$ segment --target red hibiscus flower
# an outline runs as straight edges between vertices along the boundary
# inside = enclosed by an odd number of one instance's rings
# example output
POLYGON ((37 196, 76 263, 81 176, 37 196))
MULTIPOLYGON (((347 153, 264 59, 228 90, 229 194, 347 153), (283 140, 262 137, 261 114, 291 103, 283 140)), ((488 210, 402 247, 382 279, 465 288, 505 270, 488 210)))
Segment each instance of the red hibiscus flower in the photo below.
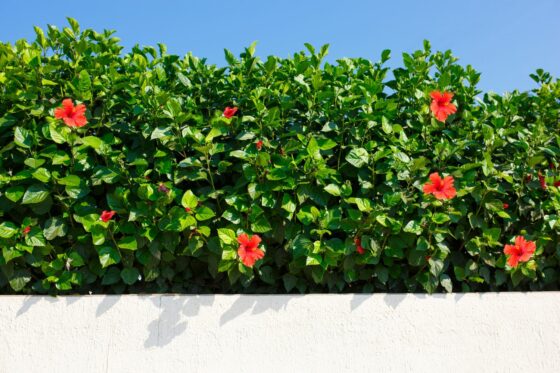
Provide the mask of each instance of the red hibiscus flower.
POLYGON ((262 239, 258 235, 254 235, 249 239, 248 235, 243 233, 239 235, 237 239, 239 243, 238 254, 242 261, 245 266, 252 267, 256 261, 264 257, 264 252, 260 249, 258 247, 262 239))
POLYGON ((22 233, 24 236, 28 234, 31 230, 31 227, 30 226, 26 226, 22 231, 22 233))
POLYGON ((517 236, 515 239, 515 245, 510 245, 506 244, 504 248, 504 253, 510 257, 507 260, 508 265, 512 267, 516 267, 519 262, 527 262, 531 257, 536 250, 536 246, 535 242, 531 241, 526 241, 523 236, 517 236))
POLYGON ((361 255, 365 253, 365 251, 361 244, 361 238, 356 238, 355 237, 354 242, 356 246, 356 251, 361 255))
POLYGON ((509 204, 505 203, 503 205, 503 209, 508 209, 509 208, 509 204))
POLYGON ((262 140, 259 140, 255 143, 257 150, 261 151, 259 150, 261 150, 263 145, 263 141, 262 140))
POLYGON ((433 98, 430 108, 437 120, 441 122, 445 122, 448 116, 455 113, 457 109, 455 105, 450 102, 453 97, 453 93, 447 92, 442 93, 438 91, 434 91, 429 95, 433 98))
POLYGON ((101 215, 100 218, 103 222, 107 222, 113 218, 113 216, 117 213, 114 211, 108 211, 104 210, 101 215))
POLYGON ((234 116, 238 110, 238 108, 236 107, 226 107, 223 113, 223 116, 228 119, 234 116))
POLYGON ((79 104, 74 106, 72 99, 65 99, 62 103, 62 107, 55 109, 54 114, 56 119, 63 119, 66 125, 73 127, 82 127, 87 124, 87 120, 85 114, 86 108, 84 104, 79 104))
POLYGON ((539 182, 542 189, 546 190, 547 188, 547 186, 545 178, 542 174, 543 173, 539 172, 538 175, 539 182))
POLYGON ((437 172, 430 175, 429 176, 430 181, 423 186, 423 190, 426 195, 430 194, 434 195, 436 199, 444 200, 445 199, 453 199, 456 195, 456 190, 454 187, 454 178, 451 176, 447 176, 442 179, 437 172))

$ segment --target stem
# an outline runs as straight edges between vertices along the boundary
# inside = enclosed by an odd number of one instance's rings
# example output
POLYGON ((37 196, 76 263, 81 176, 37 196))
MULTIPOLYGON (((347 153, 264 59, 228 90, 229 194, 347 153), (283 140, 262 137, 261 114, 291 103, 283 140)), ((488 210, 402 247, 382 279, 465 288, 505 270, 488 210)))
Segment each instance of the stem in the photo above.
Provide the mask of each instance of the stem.
POLYGON ((119 254, 121 257, 121 262, 123 257, 123 256, 114 237, 113 233, 111 229, 108 229, 110 237, 112 241, 115 245, 115 247, 119 253, 119 254))
MULTIPOLYGON (((466 244, 468 235, 470 234, 472 230, 472 225, 471 227, 469 223, 469 229, 466 234, 460 247, 459 246, 459 251, 461 251, 464 247, 466 244)), ((478 215, 482 207, 482 204, 485 198, 488 193, 488 191, 486 191, 481 198, 479 207, 478 208, 475 214, 475 217, 478 217, 478 215)))
POLYGON ((70 142, 71 160, 71 168, 73 173, 74 163, 75 163, 74 150, 75 139, 74 135, 75 135, 73 130, 71 127, 70 138, 70 142))
POLYGON ((216 190, 213 178, 211 169, 210 168, 210 158, 208 152, 206 152, 206 161, 207 169, 210 179, 211 184, 217 203, 220 214, 221 214, 222 211, 219 199, 219 197, 216 193, 216 190))

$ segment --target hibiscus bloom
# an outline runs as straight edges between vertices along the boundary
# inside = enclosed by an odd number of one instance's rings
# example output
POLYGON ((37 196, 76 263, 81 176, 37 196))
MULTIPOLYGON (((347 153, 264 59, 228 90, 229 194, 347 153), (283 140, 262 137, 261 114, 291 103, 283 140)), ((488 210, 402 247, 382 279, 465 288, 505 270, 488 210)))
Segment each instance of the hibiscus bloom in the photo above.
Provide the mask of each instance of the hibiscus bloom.
POLYGON ((453 93, 447 92, 442 93, 438 91, 434 91, 429 95, 433 98, 430 108, 437 120, 444 123, 448 116, 455 113, 457 109, 455 105, 450 102, 453 97, 453 93))
POLYGON ((444 200, 445 199, 453 199, 456 195, 456 190, 454 187, 454 178, 451 176, 447 176, 442 179, 437 172, 430 175, 429 176, 430 181, 423 186, 423 190, 426 195, 430 194, 434 195, 436 199, 444 200))
POLYGON ((365 251, 361 244, 361 238, 356 238, 355 237, 354 242, 356 246, 356 250, 360 255, 365 253, 365 251))
POLYGON ((62 103, 62 107, 55 109, 54 114, 56 119, 63 119, 66 125, 73 127, 82 127, 87 124, 87 120, 85 116, 86 108, 84 104, 79 104, 74 106, 72 99, 65 99, 62 103))
POLYGON ((261 151, 259 150, 261 150, 263 145, 263 141, 262 140, 259 140, 255 143, 257 150, 261 151))
POLYGON ((527 262, 531 257, 536 250, 536 246, 535 242, 531 241, 527 241, 523 236, 517 236, 515 239, 515 245, 510 245, 506 244, 504 248, 504 253, 510 257, 507 260, 507 262, 510 267, 516 267, 519 262, 527 262))
POLYGON ((103 222, 107 222, 112 219, 116 212, 111 210, 111 211, 104 210, 101 215, 100 218, 103 222))
POLYGON ((262 239, 257 235, 253 235, 250 239, 247 234, 244 233, 239 235, 237 239, 239 244, 238 254, 242 261, 245 266, 252 267, 256 261, 264 257, 264 252, 260 249, 258 247, 262 239))
POLYGON ((238 110, 238 108, 236 107, 226 107, 223 113, 223 116, 226 118, 231 118, 235 115, 238 110))
POLYGON ((22 233, 24 236, 28 234, 31 230, 31 227, 30 226, 26 226, 23 230, 22 233))

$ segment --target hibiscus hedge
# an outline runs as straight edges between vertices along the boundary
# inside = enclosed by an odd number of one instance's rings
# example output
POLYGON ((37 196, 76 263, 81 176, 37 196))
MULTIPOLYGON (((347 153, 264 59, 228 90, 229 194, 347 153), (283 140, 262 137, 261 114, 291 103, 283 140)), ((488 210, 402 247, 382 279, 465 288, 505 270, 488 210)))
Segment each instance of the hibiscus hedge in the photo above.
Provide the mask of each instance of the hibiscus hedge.
POLYGON ((0 293, 80 293, 167 292, 214 293, 486 291, 559 289, 560 279, 560 189, 559 81, 539 69, 532 77, 539 84, 532 92, 484 93, 475 88, 480 76, 471 66, 461 66, 449 51, 432 53, 428 41, 422 50, 403 55, 403 68, 386 68, 389 51, 383 51, 379 63, 360 58, 323 62, 328 46, 316 50, 311 46, 289 58, 257 59, 254 44, 237 57, 226 50, 227 67, 217 67, 189 54, 182 58, 166 53, 165 47, 135 47, 125 54, 113 32, 81 31, 73 19, 62 31, 50 25, 46 33, 37 27, 35 42, 0 43, 0 293))

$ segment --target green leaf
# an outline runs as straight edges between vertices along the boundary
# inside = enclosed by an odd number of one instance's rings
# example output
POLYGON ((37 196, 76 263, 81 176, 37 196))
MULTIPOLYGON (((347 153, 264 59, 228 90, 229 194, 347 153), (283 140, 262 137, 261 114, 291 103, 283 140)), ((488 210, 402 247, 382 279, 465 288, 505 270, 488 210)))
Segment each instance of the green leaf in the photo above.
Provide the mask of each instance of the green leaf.
POLYGON ((32 226, 30 232, 26 235, 25 236, 25 243, 30 246, 35 247, 44 247, 46 244, 45 238, 43 235, 42 230, 38 227, 34 226, 33 228, 32 226))
POLYGON ((9 283, 11 287, 14 291, 18 292, 24 289, 26 285, 26 284, 30 282, 32 278, 30 273, 28 270, 22 269, 18 269, 13 272, 13 273, 9 278, 9 283))
POLYGON ((14 143, 19 146, 25 148, 30 148, 33 142, 32 136, 31 135, 29 131, 25 129, 20 127, 16 127, 14 131, 14 143))
POLYGON ((339 196, 341 195, 341 191, 339 187, 335 184, 328 184, 324 189, 325 191, 334 196, 339 196))
POLYGON ((86 70, 82 70, 79 75, 79 79, 78 88, 81 94, 83 100, 88 100, 91 98, 91 85, 92 85, 90 76, 86 70))
POLYGON ((121 257, 118 251, 114 248, 110 246, 103 246, 97 248, 97 250, 102 268, 105 268, 113 264, 117 264, 121 261, 121 257))
POLYGON ((103 140, 97 137, 93 136, 86 136, 82 138, 81 137, 81 141, 85 146, 93 148, 95 150, 99 150, 103 144, 103 140))
POLYGON ((444 274, 443 273, 440 277, 440 283, 445 290, 449 293, 451 293, 453 290, 452 282, 450 277, 448 275, 444 274))
POLYGON ((491 228, 487 229, 484 229, 483 232, 483 236, 491 242, 498 242, 500 238, 501 233, 501 229, 499 228, 491 228))
POLYGON ((442 224, 450 220, 450 218, 447 214, 443 213, 436 213, 432 215, 432 221, 436 223, 437 224, 442 224))
POLYGON ((191 190, 187 190, 184 194, 181 200, 181 203, 184 208, 188 208, 193 209, 198 206, 198 198, 193 194, 191 190))
POLYGON ((165 216, 159 221, 158 226, 161 230, 168 231, 180 232, 190 227, 195 227, 197 223, 194 217, 188 214, 181 208, 177 206, 173 206, 168 212, 166 216, 165 216))
POLYGON ((357 168, 360 168, 368 164, 368 159, 369 159, 367 150, 363 148, 353 148, 347 155, 345 159, 348 162, 352 165, 357 168))
POLYGON ((383 131, 387 134, 391 134, 393 132, 393 128, 385 116, 383 116, 382 119, 382 127, 383 131))
POLYGON ((115 267, 110 267, 102 278, 101 283, 103 285, 112 285, 118 283, 121 279, 120 272, 121 272, 119 268, 115 267))
POLYGON ((320 153, 320 149, 317 140, 313 137, 312 137, 309 142, 307 147, 307 151, 309 155, 310 156, 314 159, 318 160, 322 158, 320 153))
POLYGON ((133 250, 137 250, 138 246, 136 238, 132 236, 125 236, 118 241, 118 247, 122 249, 133 250))
POLYGON ((237 241, 237 237, 234 231, 230 229, 224 228, 219 228, 218 231, 218 235, 220 240, 223 244, 230 245, 234 245, 237 241))
POLYGON ((251 224, 251 228, 253 232, 260 233, 264 233, 272 230, 272 228, 269 222, 265 216, 261 215, 251 224))
POLYGON ((281 208, 291 214, 295 212, 297 206, 292 197, 288 194, 284 194, 282 199, 282 203, 281 208))
POLYGON ((49 190, 45 186, 38 184, 34 184, 28 188, 23 197, 22 204, 37 204, 42 202, 46 200, 49 195, 49 190))
POLYGON ((51 139, 56 143, 61 144, 66 143, 68 140, 69 133, 69 129, 66 127, 57 126, 55 123, 50 123, 49 126, 49 131, 51 139))
POLYGON ((412 233, 418 235, 420 235, 421 234, 423 230, 421 225, 418 221, 412 220, 407 223, 407 224, 403 229, 404 232, 412 233))
POLYGON ((7 221, 3 221, 5 222, 0 223, 0 237, 8 239, 15 235, 18 231, 18 229, 16 225, 11 222, 7 221))
POLYGON ((287 273, 282 278, 285 289, 288 293, 296 286, 298 279, 297 277, 291 274, 287 273))
POLYGON ((438 259, 431 258, 429 259, 430 273, 432 274, 436 277, 438 277, 442 271, 444 266, 444 262, 438 259))
POLYGON ((38 180, 44 183, 46 183, 50 180, 51 176, 51 173, 45 168, 37 168, 32 174, 33 177, 38 180))
POLYGON ((25 190, 26 189, 22 186, 15 186, 8 188, 5 193, 6 198, 13 202, 15 202, 19 201, 24 194, 25 190))
POLYGON ((72 187, 76 187, 80 186, 81 179, 78 176, 74 175, 69 175, 67 176, 62 178, 58 180, 57 179, 58 184, 64 185, 72 187))
POLYGON ((171 127, 165 126, 159 126, 161 127, 156 127, 152 132, 150 138, 152 140, 157 139, 168 138, 173 136, 173 131, 171 127))
POLYGON ((68 253, 68 257, 72 267, 80 267, 84 265, 85 265, 84 259, 82 257, 78 252, 75 251, 68 253))
POLYGON ((126 267, 128 268, 124 268, 121 272, 121 277, 124 283, 128 285, 131 285, 138 281, 140 276, 140 272, 136 268, 132 267, 126 267))
POLYGON ((52 240, 58 237, 64 237, 67 232, 67 227, 64 221, 57 217, 52 217, 46 221, 44 226, 43 233, 44 237, 48 240, 52 240))
POLYGON ((215 216, 215 212, 211 209, 208 207, 204 206, 202 207, 197 209, 196 212, 195 216, 198 221, 202 221, 210 219, 215 216))

